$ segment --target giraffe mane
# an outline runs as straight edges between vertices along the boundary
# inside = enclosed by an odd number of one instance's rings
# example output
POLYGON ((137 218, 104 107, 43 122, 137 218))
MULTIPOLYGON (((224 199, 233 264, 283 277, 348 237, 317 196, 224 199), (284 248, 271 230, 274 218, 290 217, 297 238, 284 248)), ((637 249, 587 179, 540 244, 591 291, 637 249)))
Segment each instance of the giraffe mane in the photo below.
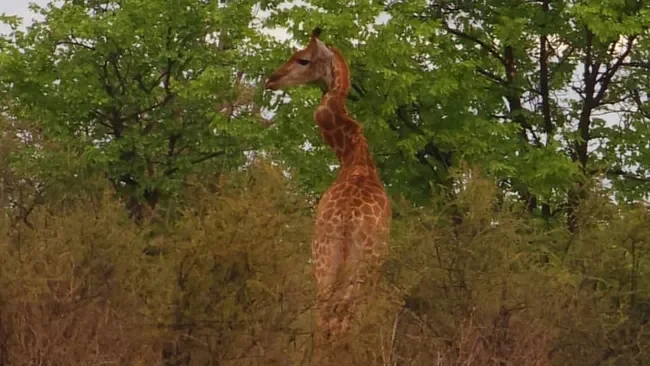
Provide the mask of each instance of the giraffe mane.
POLYGON ((335 78, 338 78, 339 85, 337 85, 338 90, 336 90, 336 94, 343 97, 345 99, 347 96, 351 85, 350 74, 350 70, 344 56, 340 50, 336 47, 332 45, 327 46, 334 54, 334 65, 336 68, 336 72, 341 74, 340 76, 334 75, 335 78))

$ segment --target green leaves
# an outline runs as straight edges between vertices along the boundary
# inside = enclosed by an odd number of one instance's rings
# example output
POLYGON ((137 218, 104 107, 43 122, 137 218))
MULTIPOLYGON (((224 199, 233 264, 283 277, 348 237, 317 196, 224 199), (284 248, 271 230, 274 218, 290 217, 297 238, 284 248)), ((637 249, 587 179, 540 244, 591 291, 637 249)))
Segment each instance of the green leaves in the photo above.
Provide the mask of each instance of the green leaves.
POLYGON ((127 2, 95 4, 79 2, 69 2, 41 9, 46 19, 31 26, 26 34, 14 34, 15 40, 3 39, 7 49, 1 61, 0 88, 13 100, 10 113, 16 117, 37 121, 49 139, 62 144, 90 171, 106 171, 108 179, 118 187, 129 187, 124 194, 138 200, 143 190, 158 191, 164 196, 171 193, 194 166, 226 153, 231 164, 240 164, 244 157, 241 151, 254 148, 261 129, 250 128, 256 124, 246 111, 255 103, 243 81, 244 70, 250 78, 261 72, 260 67, 244 66, 252 56, 243 49, 265 39, 249 29, 252 7, 242 3, 220 5, 186 0, 175 2, 152 0, 136 0, 127 2))
MULTIPOLYGON (((259 81, 288 57, 292 43, 305 44, 313 26, 323 27, 323 39, 341 49, 350 64, 353 88, 348 109, 364 126, 384 180, 393 193, 420 200, 454 186, 448 170, 466 163, 480 167, 515 193, 530 192, 542 200, 560 204, 569 190, 586 177, 613 179, 613 191, 632 200, 646 195, 649 158, 647 147, 647 97, 649 42, 642 34, 649 23, 650 7, 619 1, 537 2, 501 1, 482 4, 434 3, 416 0, 393 2, 317 0, 288 5, 280 1, 201 2, 190 1, 136 0, 118 3, 71 2, 34 9, 45 15, 45 20, 0 41, 0 89, 12 101, 9 114, 16 118, 36 121, 49 139, 63 145, 78 169, 109 172, 110 181, 171 190, 189 173, 216 158, 221 168, 245 163, 244 151, 265 151, 292 168, 305 190, 323 192, 336 173, 328 168, 337 163, 334 155, 324 144, 311 116, 322 94, 318 88, 299 88, 286 92, 292 102, 279 102, 260 88, 259 81), (260 23, 271 28, 285 28, 293 39, 279 44, 252 26, 260 23), (258 113, 263 105, 275 113, 273 126, 263 130, 258 113), (254 17, 259 8, 270 14, 261 21, 254 17), (602 113, 616 111, 619 116, 600 119, 602 113)), ((2 20, 16 28, 18 19, 5 16, 2 20)))
MULTIPOLYGON (((363 123, 377 157, 384 179, 394 192, 405 192, 412 197, 427 197, 430 188, 443 184, 446 175, 439 172, 463 161, 479 166, 503 181, 518 182, 510 187, 519 187, 551 202, 561 202, 568 191, 588 173, 627 160, 620 152, 639 145, 643 139, 616 123, 599 121, 597 115, 624 99, 634 109, 627 96, 637 83, 621 84, 630 71, 623 64, 638 57, 640 63, 650 55, 647 43, 639 39, 628 52, 622 35, 635 35, 647 23, 648 8, 617 1, 542 2, 524 3, 508 0, 465 8, 463 4, 430 4, 419 1, 403 1, 381 8, 372 3, 329 0, 287 8, 270 7, 273 14, 267 21, 268 26, 285 26, 300 44, 307 40, 307 31, 315 24, 325 25, 325 38, 343 50, 351 65, 353 83, 362 93, 349 104, 350 111, 363 123), (590 67, 589 86, 583 81, 584 60, 594 63, 590 67), (376 20, 383 10, 385 22, 377 25, 376 20), (585 100, 587 94, 592 98, 600 98, 596 104, 585 100), (586 159, 576 152, 585 150, 588 145, 586 159), (591 41, 585 27, 596 37, 591 41), (576 76, 582 84, 576 86, 576 76)), ((292 102, 289 107, 295 112, 286 122, 281 112, 276 118, 277 126, 300 120, 304 133, 287 133, 284 145, 300 146, 306 138, 313 142, 317 135, 305 121, 311 119, 306 106, 292 102)), ((648 70, 637 68, 635 72, 645 75, 648 70)), ((301 167, 299 158, 294 164, 301 167)))

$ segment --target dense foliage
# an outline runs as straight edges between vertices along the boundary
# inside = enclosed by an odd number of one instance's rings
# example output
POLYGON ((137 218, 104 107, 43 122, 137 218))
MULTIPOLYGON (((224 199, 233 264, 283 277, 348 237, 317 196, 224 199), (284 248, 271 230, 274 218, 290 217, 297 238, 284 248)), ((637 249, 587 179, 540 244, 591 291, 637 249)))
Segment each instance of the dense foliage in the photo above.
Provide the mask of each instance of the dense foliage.
MULTIPOLYGON (((351 59, 356 96, 350 107, 363 122, 372 140, 386 181, 393 193, 403 193, 417 201, 450 188, 449 169, 465 162, 477 164, 499 180, 503 190, 516 193, 544 218, 567 216, 572 226, 571 212, 582 194, 580 187, 593 178, 609 178, 616 197, 622 201, 646 198, 648 184, 646 86, 649 69, 646 61, 650 50, 647 37, 650 7, 642 2, 608 1, 546 1, 452 2, 396 1, 388 2, 354 1, 345 5, 335 1, 314 2, 318 9, 295 7, 275 13, 267 22, 287 26, 296 38, 304 38, 304 30, 323 23, 330 41, 340 47, 351 59), (385 24, 375 24, 377 19, 384 20, 385 24)), ((284 120, 295 114, 308 121, 308 109, 294 102, 292 111, 279 111, 284 120)), ((291 94, 294 98, 316 98, 297 91, 291 94)))
POLYGON ((384 271, 384 288, 354 334, 360 364, 439 364, 592 365, 648 363, 650 305, 648 209, 645 204, 650 186, 649 106, 650 5, 640 0, 501 1, 262 1, 66 0, 31 9, 42 17, 27 27, 9 14, 0 18, 13 29, 0 40, 0 364, 95 364, 103 362, 134 364, 284 364, 308 359, 312 297, 309 270, 309 234, 315 201, 335 176, 337 160, 320 139, 311 115, 322 93, 317 87, 271 93, 262 91, 261 82, 318 25, 324 29, 322 38, 340 48, 349 60, 353 84, 348 103, 350 113, 362 122, 395 208, 391 256, 384 271), (285 30, 287 41, 272 37, 268 29, 285 30))

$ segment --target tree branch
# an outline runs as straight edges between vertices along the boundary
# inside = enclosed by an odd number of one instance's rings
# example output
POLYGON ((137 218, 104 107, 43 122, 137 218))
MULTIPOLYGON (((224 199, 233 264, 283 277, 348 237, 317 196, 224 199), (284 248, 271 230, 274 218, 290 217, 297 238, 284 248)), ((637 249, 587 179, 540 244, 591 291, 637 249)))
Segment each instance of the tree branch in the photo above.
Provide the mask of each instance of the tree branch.
POLYGON ((480 74, 493 81, 502 86, 506 86, 508 84, 507 83, 504 79, 497 75, 491 72, 477 67, 475 70, 480 74))
POLYGON ((557 72, 564 64, 573 53, 575 49, 574 46, 568 46, 570 47, 566 50, 564 54, 554 66, 552 70, 550 70, 549 74, 550 74, 549 78, 552 80, 554 76, 557 72))
POLYGON ((630 61, 632 62, 623 62, 622 61, 621 66, 629 67, 640 68, 648 70, 650 70, 650 62, 630 61))
POLYGON ((583 169, 587 167, 589 157, 588 152, 588 144, 590 137, 590 132, 591 114, 594 107, 595 109, 594 94, 600 62, 594 60, 593 44, 594 38, 594 34, 589 28, 585 26, 585 54, 583 74, 584 92, 584 97, 578 123, 578 133, 580 138, 575 140, 575 156, 580 163, 583 169))
MULTIPOLYGON (((548 52, 547 48, 548 44, 546 29, 546 25, 545 23, 540 38, 540 61, 539 65, 540 69, 540 91, 542 99, 542 113, 546 134, 553 135, 554 126, 552 120, 550 105, 550 81, 548 61, 548 52)), ((549 0, 543 0, 542 6, 545 16, 548 16, 549 10, 549 0)))
MULTIPOLYGON (((215 152, 208 154, 207 154, 199 158, 190 161, 190 164, 195 165, 206 161, 225 154, 227 152, 223 151, 217 151, 219 152, 215 152)), ((178 166, 165 171, 165 175, 169 176, 173 174, 179 170, 178 166)))
MULTIPOLYGON (((603 98, 613 77, 618 70, 622 65, 626 57, 631 53, 634 42, 637 36, 635 35, 629 37, 627 42, 625 51, 620 55, 616 59, 613 65, 607 67, 606 71, 603 74, 598 80, 600 83, 600 87, 597 94, 594 98, 594 104, 599 105, 603 98)), ((615 47, 616 41, 612 43, 615 47)))
POLYGON ((441 24, 445 30, 452 34, 457 36, 457 37, 465 39, 475 43, 479 45, 486 51, 501 62, 502 64, 506 64, 505 60, 494 47, 490 46, 486 42, 481 40, 477 37, 467 34, 459 30, 451 28, 445 23, 441 24))
POLYGON ((95 51, 95 47, 81 43, 82 42, 71 40, 64 40, 56 42, 56 46, 61 45, 68 45, 77 46, 93 51, 95 51))
MULTIPOLYGON (((645 177, 634 174, 630 172, 627 172, 620 168, 615 168, 613 169, 609 169, 604 173, 609 176, 620 177, 621 177, 625 179, 642 183, 650 183, 650 177, 645 177)), ((591 173, 596 173, 595 171, 591 173)))
POLYGON ((126 83, 126 81, 122 75, 119 66, 120 53, 116 51, 115 52, 111 52, 109 55, 108 61, 111 65, 114 72, 119 82, 122 89, 121 95, 122 94, 126 94, 128 89, 126 83))
POLYGON ((633 89, 631 98, 634 100, 635 104, 637 104, 638 110, 645 118, 650 119, 650 113, 645 110, 644 104, 642 100, 641 101, 641 96, 639 90, 637 89, 633 89))

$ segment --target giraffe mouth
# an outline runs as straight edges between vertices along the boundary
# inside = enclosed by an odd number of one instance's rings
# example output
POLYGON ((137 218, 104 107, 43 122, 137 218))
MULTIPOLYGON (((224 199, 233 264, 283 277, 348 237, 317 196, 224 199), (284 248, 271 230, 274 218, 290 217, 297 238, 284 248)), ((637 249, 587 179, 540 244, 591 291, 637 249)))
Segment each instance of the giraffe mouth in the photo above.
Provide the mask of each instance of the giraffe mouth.
POLYGON ((275 84, 271 82, 267 82, 264 87, 265 89, 270 90, 277 90, 279 89, 275 84))
POLYGON ((273 75, 266 79, 264 86, 265 89, 276 90, 280 89, 279 88, 276 84, 276 83, 279 79, 280 78, 273 75))

